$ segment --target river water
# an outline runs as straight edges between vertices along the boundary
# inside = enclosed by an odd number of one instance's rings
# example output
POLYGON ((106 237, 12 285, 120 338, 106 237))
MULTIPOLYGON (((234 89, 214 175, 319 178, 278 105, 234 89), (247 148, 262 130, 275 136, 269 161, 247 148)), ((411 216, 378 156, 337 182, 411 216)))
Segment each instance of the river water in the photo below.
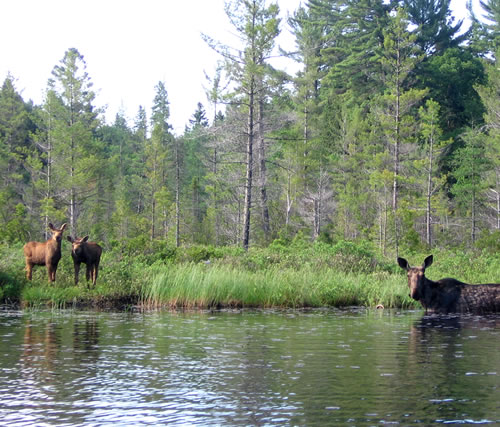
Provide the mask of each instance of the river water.
POLYGON ((371 425, 500 424, 500 316, 480 317, 425 317, 422 312, 351 309, 345 310, 106 313, 69 311, 43 312, 0 311, 0 424, 16 426, 37 425, 298 425, 366 426, 371 425))

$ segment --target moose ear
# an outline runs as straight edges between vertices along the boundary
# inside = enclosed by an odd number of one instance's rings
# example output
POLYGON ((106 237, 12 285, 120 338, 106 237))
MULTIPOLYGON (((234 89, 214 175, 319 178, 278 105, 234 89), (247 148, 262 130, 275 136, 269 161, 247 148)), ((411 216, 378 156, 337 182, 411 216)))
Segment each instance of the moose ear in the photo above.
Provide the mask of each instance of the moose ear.
POLYGON ((51 230, 54 230, 54 227, 52 223, 49 223, 48 226, 51 230))
POLYGON ((423 267, 426 268, 430 267, 432 265, 433 261, 433 255, 430 255, 426 258, 425 258, 423 267))
POLYGON ((67 236, 67 240, 72 243, 73 243, 73 238, 71 236, 67 236))
POLYGON ((64 231, 66 228, 67 224, 65 223, 61 226, 60 231, 64 231))
POLYGON ((86 242, 88 240, 89 236, 88 235, 84 237, 80 240, 83 242, 86 242))
POLYGON ((397 260, 400 267, 405 270, 408 270, 410 267, 406 259, 399 257, 398 256, 397 260))

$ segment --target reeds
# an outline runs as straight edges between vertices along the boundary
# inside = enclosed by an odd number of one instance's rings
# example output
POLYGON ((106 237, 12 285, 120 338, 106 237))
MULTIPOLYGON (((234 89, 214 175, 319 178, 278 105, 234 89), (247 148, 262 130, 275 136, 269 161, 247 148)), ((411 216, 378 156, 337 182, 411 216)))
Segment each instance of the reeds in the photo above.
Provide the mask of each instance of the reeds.
POLYGON ((298 270, 275 267, 258 271, 238 270, 226 265, 192 264, 171 265, 158 271, 150 283, 144 286, 142 300, 146 307, 198 307, 202 308, 219 307, 285 307, 289 308, 333 306, 339 307, 350 306, 376 306, 380 304, 386 307, 413 307, 414 303, 408 298, 405 284, 401 282, 401 277, 385 273, 363 274, 345 273, 328 269, 318 271, 308 268, 298 270))

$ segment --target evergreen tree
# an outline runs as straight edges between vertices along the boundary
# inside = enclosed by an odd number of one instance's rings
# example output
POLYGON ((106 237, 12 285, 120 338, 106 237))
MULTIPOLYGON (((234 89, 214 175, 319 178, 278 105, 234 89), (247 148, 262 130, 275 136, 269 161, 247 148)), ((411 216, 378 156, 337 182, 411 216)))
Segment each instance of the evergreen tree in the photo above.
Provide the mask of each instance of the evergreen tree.
POLYGON ((452 17, 450 7, 450 0, 403 0, 403 5, 408 14, 409 19, 411 23, 417 26, 416 33, 416 42, 420 47, 422 51, 428 54, 438 54, 449 48, 457 46, 467 40, 469 32, 461 32, 463 20, 458 21, 454 26, 453 24, 454 18, 452 17))
POLYGON ((30 133, 34 131, 30 116, 31 107, 24 103, 20 94, 16 91, 13 76, 8 74, 0 90, 0 217, 5 227, 5 238, 9 240, 17 240, 19 233, 26 234, 28 230, 24 227, 16 230, 20 223, 19 213, 26 212, 21 207, 25 198, 26 190, 25 184, 28 179, 27 173, 24 167, 25 161, 31 150, 31 140, 30 133))
POLYGON ((423 157, 420 161, 416 161, 416 168, 423 172, 425 183, 423 186, 425 190, 419 190, 419 194, 425 194, 425 240, 428 248, 431 248, 433 244, 432 224, 436 221, 432 219, 436 210, 434 204, 438 191, 442 188, 445 183, 445 176, 440 177, 438 174, 438 158, 450 141, 443 141, 442 136, 442 131, 439 126, 439 104, 432 100, 427 100, 426 105, 419 108, 420 128, 420 133, 423 143, 423 157))
POLYGON ((198 103, 197 108, 190 119, 191 129, 186 129, 183 139, 184 157, 183 167, 184 171, 183 188, 188 188, 190 196, 188 203, 191 207, 190 211, 191 213, 189 220, 193 241, 197 242, 206 241, 205 236, 202 236, 202 225, 206 211, 205 191, 206 179, 209 170, 208 168, 212 159, 208 146, 209 140, 208 123, 205 110, 202 104, 198 103))
POLYGON ((85 199, 94 196, 97 185, 98 168, 100 164, 96 158, 98 147, 95 137, 95 132, 98 125, 98 114, 93 105, 95 95, 92 89, 93 85, 86 71, 86 64, 84 58, 76 49, 72 48, 65 52, 64 56, 59 65, 53 68, 53 78, 48 85, 57 95, 58 102, 52 110, 52 129, 53 173, 58 183, 58 196, 67 209, 71 235, 75 236, 77 232, 77 221, 85 199))
MULTIPOLYGON (((158 193, 166 186, 168 169, 167 164, 167 155, 168 151, 171 147, 171 141, 172 137, 170 133, 171 126, 168 122, 170 115, 170 110, 167 91, 164 83, 160 81, 155 87, 156 92, 153 103, 151 120, 152 130, 151 138, 149 139, 145 148, 146 162, 146 170, 145 172, 149 182, 151 236, 151 240, 155 239, 157 234, 156 225, 158 217, 157 209, 158 193)), ((162 215, 164 219, 167 215, 166 208, 164 205, 162 215)), ((164 225, 163 235, 166 235, 165 221, 162 221, 164 225)))
POLYGON ((454 163, 456 167, 453 174, 456 181, 451 190, 453 194, 456 198, 459 206, 465 214, 470 219, 470 234, 472 246, 475 242, 479 225, 479 213, 484 204, 484 191, 487 187, 487 182, 485 178, 486 173, 491 169, 491 162, 485 155, 485 135, 476 129, 469 128, 462 136, 465 145, 456 151, 454 158, 454 163))
POLYGON ((54 173, 54 164, 55 160, 54 147, 54 141, 56 118, 56 113, 60 107, 60 100, 53 87, 53 83, 49 81, 42 107, 37 110, 37 130, 34 135, 34 140, 36 148, 29 156, 27 160, 27 165, 30 171, 32 181, 35 192, 35 198, 40 207, 39 215, 43 222, 44 238, 48 240, 50 231, 48 224, 55 221, 61 222, 65 220, 66 216, 66 210, 59 201, 58 192, 60 186, 58 181, 60 177, 54 173))
POLYGON ((485 130, 486 134, 485 145, 487 158, 492 162, 492 169, 487 181, 489 186, 488 195, 491 207, 494 213, 492 223, 494 228, 500 231, 500 84, 499 53, 496 53, 494 61, 488 62, 486 66, 487 80, 487 84, 477 88, 486 111, 485 118, 485 130))
POLYGON ((243 221, 242 244, 244 248, 248 249, 250 238, 251 224, 252 194, 254 183, 254 151, 257 138, 257 129, 262 123, 262 117, 259 117, 259 100, 264 96, 263 85, 267 68, 267 60, 274 47, 275 39, 279 33, 279 8, 275 3, 266 8, 265 0, 236 0, 226 5, 226 12, 231 22, 244 44, 243 48, 235 54, 230 52, 228 47, 220 44, 205 36, 206 41, 225 57, 230 76, 237 86, 234 95, 233 102, 238 103, 246 112, 246 145, 244 190, 245 188, 243 221))
POLYGON ((392 208, 395 224, 395 245, 397 254, 399 242, 399 229, 397 216, 399 205, 401 178, 401 147, 404 142, 410 142, 414 132, 414 123, 411 114, 412 108, 418 104, 426 94, 426 90, 420 90, 412 88, 406 89, 409 84, 407 79, 420 58, 415 43, 415 35, 409 34, 407 16, 403 9, 398 9, 396 15, 391 19, 390 24, 384 31, 384 47, 381 60, 382 66, 385 73, 385 83, 386 91, 381 100, 381 108, 378 116, 388 145, 392 146, 392 153, 393 163, 392 208))

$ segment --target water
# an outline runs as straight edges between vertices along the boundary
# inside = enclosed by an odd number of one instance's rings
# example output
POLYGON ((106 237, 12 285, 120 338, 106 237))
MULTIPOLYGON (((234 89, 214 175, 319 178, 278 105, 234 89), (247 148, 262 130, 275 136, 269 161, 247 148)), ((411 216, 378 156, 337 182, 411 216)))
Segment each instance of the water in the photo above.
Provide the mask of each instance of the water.
POLYGON ((336 426, 464 424, 500 424, 500 316, 482 317, 425 317, 419 312, 352 310, 204 312, 95 313, 91 312, 0 312, 0 425, 38 425, 331 425, 336 426))

